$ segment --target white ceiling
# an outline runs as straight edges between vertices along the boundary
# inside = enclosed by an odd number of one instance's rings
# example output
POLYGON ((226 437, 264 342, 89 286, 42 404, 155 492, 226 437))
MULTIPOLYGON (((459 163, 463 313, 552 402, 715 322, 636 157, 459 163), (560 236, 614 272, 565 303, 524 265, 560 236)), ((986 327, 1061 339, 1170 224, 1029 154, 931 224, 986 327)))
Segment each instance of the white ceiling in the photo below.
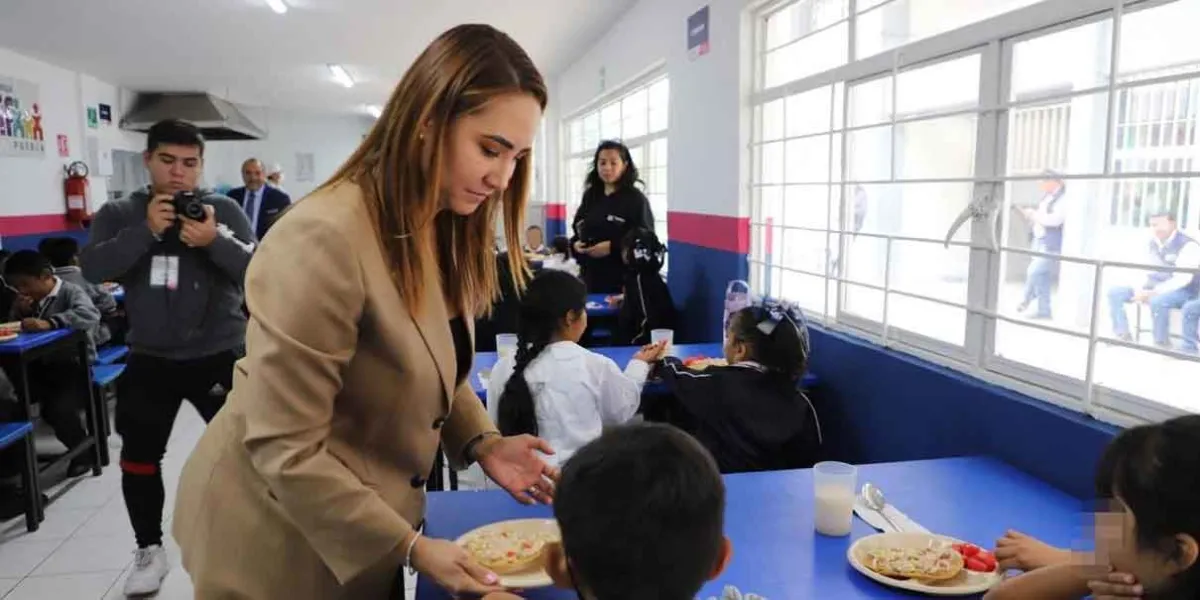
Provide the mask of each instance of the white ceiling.
POLYGON ((271 11, 263 0, 5 0, 0 26, 0 45, 17 52, 84 73, 133 91, 207 91, 241 104, 282 108, 361 113, 366 104, 382 104, 411 61, 439 33, 459 23, 489 23, 509 33, 527 50, 547 79, 567 67, 601 37, 636 0, 285 0, 290 10, 282 16, 271 11), (358 84, 350 90, 334 83, 327 66, 330 62, 343 65, 358 84))

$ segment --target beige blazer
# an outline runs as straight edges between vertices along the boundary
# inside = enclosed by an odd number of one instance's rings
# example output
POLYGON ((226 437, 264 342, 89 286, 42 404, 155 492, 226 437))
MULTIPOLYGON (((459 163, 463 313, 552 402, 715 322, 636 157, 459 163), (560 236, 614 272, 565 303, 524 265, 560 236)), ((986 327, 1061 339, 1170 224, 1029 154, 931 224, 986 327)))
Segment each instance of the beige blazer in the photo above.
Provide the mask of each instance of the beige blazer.
POLYGON ((251 318, 247 335, 247 356, 235 366, 233 390, 185 465, 178 491, 172 529, 199 599, 384 599, 424 512, 424 483, 433 466, 439 442, 443 443, 453 466, 462 467, 464 448, 476 436, 495 429, 468 379, 456 386, 456 355, 436 268, 427 270, 422 314, 412 315, 394 288, 387 263, 357 186, 346 184, 306 197, 280 219, 249 265, 246 292, 251 318))

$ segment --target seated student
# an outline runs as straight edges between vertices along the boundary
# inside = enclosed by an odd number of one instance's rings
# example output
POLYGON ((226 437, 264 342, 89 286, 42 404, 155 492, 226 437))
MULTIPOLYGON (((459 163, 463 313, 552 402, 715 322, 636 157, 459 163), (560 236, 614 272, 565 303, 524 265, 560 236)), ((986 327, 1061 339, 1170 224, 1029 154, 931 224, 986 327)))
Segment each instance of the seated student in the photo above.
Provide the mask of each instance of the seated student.
POLYGON ((659 372, 685 414, 685 424, 714 456, 723 474, 811 467, 816 461, 822 439, 819 421, 814 408, 798 386, 807 369, 810 346, 808 332, 803 315, 797 307, 762 301, 738 312, 730 318, 724 352, 728 366, 712 366, 703 371, 691 371, 676 358, 667 358, 659 372))
POLYGON ((564 236, 558 236, 552 242, 552 247, 548 256, 542 261, 542 270, 557 270, 567 272, 577 277, 580 275, 580 268, 576 260, 570 256, 570 247, 568 238, 564 236))
MULTIPOLYGON (((733 552, 730 541, 724 535, 725 487, 711 456, 693 438, 673 427, 659 424, 638 424, 614 428, 580 449, 564 468, 555 494, 554 512, 563 540, 548 550, 547 571, 559 587, 574 588, 579 600, 681 600, 694 598, 706 582, 717 578, 724 570, 733 552)), ((484 597, 488 600, 519 598, 505 592, 484 597)))
POLYGON ((1077 560, 1061 549, 1044 556, 1045 564, 1030 564, 1036 569, 1007 580, 988 593, 985 600, 1076 600, 1092 596, 1096 598, 1142 598, 1148 600, 1200 599, 1200 451, 1200 415, 1188 415, 1161 423, 1128 429, 1111 441, 1099 464, 1096 475, 1097 494, 1108 506, 1095 516, 1095 554, 1080 554, 1077 560))
POLYGON ((530 434, 544 439, 557 453, 544 459, 554 467, 567 460, 580 447, 599 436, 604 427, 624 423, 633 417, 639 407, 642 389, 653 363, 660 359, 665 349, 663 344, 640 349, 623 372, 613 360, 585 349, 578 344, 587 326, 585 285, 580 279, 560 271, 545 271, 534 278, 521 299, 518 326, 519 345, 515 358, 504 357, 494 368, 488 384, 488 411, 503 435, 530 434))
POLYGON ((639 228, 631 231, 623 239, 621 247, 626 268, 623 278, 623 295, 619 297, 620 309, 618 317, 617 343, 621 345, 642 345, 650 342, 651 331, 655 329, 675 329, 677 312, 668 287, 661 275, 666 249, 652 230, 639 228))
MULTIPOLYGON (((37 252, 25 250, 14 253, 4 265, 4 277, 20 296, 10 315, 10 320, 20 320, 24 331, 37 332, 59 329, 74 329, 88 334, 89 360, 95 359, 94 332, 100 321, 100 314, 84 290, 55 276, 47 259, 37 252)), ((57 438, 70 450, 87 437, 80 414, 82 408, 80 402, 89 393, 79 385, 79 377, 64 376, 64 369, 89 368, 78 364, 76 357, 51 357, 30 365, 28 371, 31 399, 42 405, 41 416, 53 429, 57 438)), ((91 469, 92 454, 83 454, 73 460, 68 470, 68 476, 77 476, 91 469)))
POLYGON ((38 251, 48 259, 53 269, 54 275, 81 288, 87 293, 93 304, 100 311, 101 321, 94 336, 94 342, 98 346, 108 343, 113 337, 110 325, 119 319, 119 309, 114 296, 100 285, 88 281, 83 277, 79 262, 79 245, 75 239, 68 237, 44 238, 39 244, 38 251))
POLYGON ((531 225, 526 229, 525 236, 526 238, 523 247, 523 252, 527 255, 546 255, 550 253, 549 249, 545 245, 544 233, 541 227, 537 225, 531 225))

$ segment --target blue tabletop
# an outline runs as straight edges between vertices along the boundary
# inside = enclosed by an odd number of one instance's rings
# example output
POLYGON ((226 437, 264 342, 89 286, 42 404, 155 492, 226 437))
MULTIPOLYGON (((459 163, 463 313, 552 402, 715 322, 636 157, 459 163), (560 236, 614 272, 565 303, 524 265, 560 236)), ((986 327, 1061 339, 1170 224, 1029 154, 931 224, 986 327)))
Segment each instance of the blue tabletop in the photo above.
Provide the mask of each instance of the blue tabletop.
MULTIPOLYGON (((850 538, 827 538, 815 534, 813 526, 813 484, 810 470, 727 476, 726 532, 735 550, 727 572, 703 589, 700 597, 718 596, 725 585, 736 585, 744 593, 757 593, 770 600, 797 599, 833 599, 840 600, 919 597, 868 580, 849 567, 845 555, 852 541, 875 532, 856 517, 850 538)), ((871 481, 885 490, 890 503, 932 531, 989 547, 1011 527, 1059 546, 1069 547, 1084 534, 1081 501, 995 459, 972 457, 861 466, 858 483, 871 481)), ((523 507, 502 492, 445 492, 429 494, 426 535, 451 540, 477 527, 506 519, 550 517, 550 507, 523 507)), ((574 599, 573 592, 547 589, 523 593, 529 599, 574 599)), ((444 599, 448 596, 421 578, 416 595, 419 600, 444 599)))
POLYGON ((112 288, 110 292, 114 298, 118 303, 123 303, 125 298, 125 291, 123 287, 118 285, 112 288))
POLYGON ((24 353, 39 347, 53 343, 71 336, 73 330, 65 329, 56 329, 51 331, 35 333, 22 333, 14 340, 0 343, 0 354, 14 355, 24 353))
MULTIPOLYGON (((492 370, 498 361, 498 353, 476 353, 471 376, 471 381, 476 394, 486 401, 487 390, 479 376, 480 373, 492 370)), ((707 344, 679 344, 674 346, 673 354, 684 358, 698 356, 717 358, 724 356, 722 344, 714 343, 707 344)), ((619 346, 592 348, 591 350, 612 359, 623 369, 633 357, 640 348, 636 346, 619 346)), ((810 373, 805 376, 802 382, 802 388, 812 388, 818 381, 816 376, 810 373)), ((646 386, 646 390, 652 393, 661 393, 666 391, 660 384, 651 383, 646 386)))
POLYGON ((612 317, 617 315, 619 311, 618 309, 609 305, 607 301, 608 294, 589 294, 587 297, 587 306, 586 311, 589 317, 612 317))

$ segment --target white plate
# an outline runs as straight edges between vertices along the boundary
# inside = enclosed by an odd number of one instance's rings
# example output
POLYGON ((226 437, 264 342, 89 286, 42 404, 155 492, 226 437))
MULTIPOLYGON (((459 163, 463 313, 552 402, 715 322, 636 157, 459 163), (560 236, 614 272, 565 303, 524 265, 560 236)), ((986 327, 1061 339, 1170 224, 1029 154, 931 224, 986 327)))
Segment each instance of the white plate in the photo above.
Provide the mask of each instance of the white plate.
MULTIPOLYGON (((501 528, 525 532, 547 533, 552 534, 555 539, 559 539, 561 535, 556 522, 551 519, 523 519, 498 522, 475 529, 458 538, 455 543, 463 547, 466 540, 474 535, 501 528)), ((553 581, 541 565, 526 571, 500 575, 500 585, 511 589, 532 589, 553 586, 553 581)))
POLYGON ((847 559, 854 568, 865 576, 887 586, 936 596, 962 596, 984 593, 1003 580, 1001 572, 981 573, 965 569, 955 578, 943 582, 925 583, 915 580, 896 579, 879 574, 866 567, 860 559, 868 550, 883 547, 918 548, 933 548, 948 547, 961 541, 950 537, 923 533, 880 533, 858 539, 847 551, 847 559))

